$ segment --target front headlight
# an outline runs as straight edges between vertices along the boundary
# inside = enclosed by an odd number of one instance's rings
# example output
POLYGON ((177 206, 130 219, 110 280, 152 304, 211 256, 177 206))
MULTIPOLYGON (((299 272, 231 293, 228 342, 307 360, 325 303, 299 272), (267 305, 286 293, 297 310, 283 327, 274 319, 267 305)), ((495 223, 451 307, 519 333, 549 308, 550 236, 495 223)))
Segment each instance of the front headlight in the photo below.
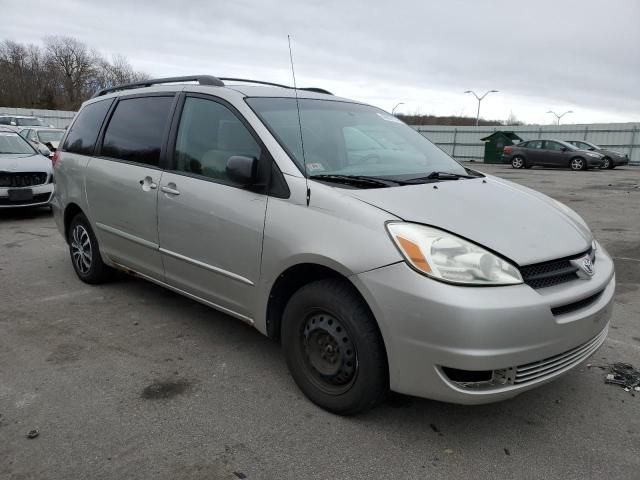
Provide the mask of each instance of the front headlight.
POLYGON ((450 233, 434 228, 412 223, 391 222, 386 225, 391 237, 408 264, 420 273, 436 279, 452 283, 466 285, 511 285, 524 283, 520 273, 515 266, 481 247, 450 233))

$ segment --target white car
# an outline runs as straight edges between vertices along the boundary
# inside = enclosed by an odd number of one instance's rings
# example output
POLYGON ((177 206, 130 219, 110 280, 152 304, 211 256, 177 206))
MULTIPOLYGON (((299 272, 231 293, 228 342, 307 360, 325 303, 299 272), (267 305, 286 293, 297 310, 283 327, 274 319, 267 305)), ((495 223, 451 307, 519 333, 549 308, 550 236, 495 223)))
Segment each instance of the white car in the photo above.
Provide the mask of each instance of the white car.
POLYGON ((49 205, 54 191, 53 174, 51 160, 39 153, 23 138, 14 130, 4 127, 0 127, 0 209, 8 208, 45 206, 49 205))

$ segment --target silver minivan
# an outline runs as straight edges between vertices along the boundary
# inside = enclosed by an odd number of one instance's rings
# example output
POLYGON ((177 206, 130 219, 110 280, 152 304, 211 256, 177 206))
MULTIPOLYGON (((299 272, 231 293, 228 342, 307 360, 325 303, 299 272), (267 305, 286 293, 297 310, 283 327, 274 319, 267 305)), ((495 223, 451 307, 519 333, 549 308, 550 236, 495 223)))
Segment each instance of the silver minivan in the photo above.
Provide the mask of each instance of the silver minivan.
POLYGON ((124 271, 180 293, 251 324, 262 333, 281 342, 287 364, 297 385, 315 404, 338 414, 354 414, 376 405, 389 390, 448 402, 476 404, 506 399, 561 376, 595 352, 606 339, 615 285, 614 263, 581 218, 570 208, 531 189, 464 167, 395 117, 377 108, 335 96, 319 88, 297 89, 255 81, 196 76, 145 81, 101 91, 81 107, 54 157, 56 190, 53 205, 57 224, 68 243, 72 264, 79 278, 88 284, 108 281, 115 270, 124 271))

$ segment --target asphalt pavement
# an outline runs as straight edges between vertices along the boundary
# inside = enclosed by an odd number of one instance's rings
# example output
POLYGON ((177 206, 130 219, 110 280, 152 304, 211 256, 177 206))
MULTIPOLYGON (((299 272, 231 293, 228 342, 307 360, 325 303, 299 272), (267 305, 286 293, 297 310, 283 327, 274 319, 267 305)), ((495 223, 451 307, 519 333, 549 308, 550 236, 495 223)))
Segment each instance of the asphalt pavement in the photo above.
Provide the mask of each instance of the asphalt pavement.
POLYGON ((508 166, 475 165, 480 170, 535 188, 569 205, 585 218, 601 243, 615 259, 618 281, 611 330, 603 347, 588 362, 557 381, 504 402, 485 406, 459 406, 393 394, 383 406, 355 418, 343 418, 323 411, 306 400, 291 379, 278 345, 244 323, 142 280, 125 277, 104 286, 86 286, 75 277, 67 250, 48 210, 14 213, 0 211, 0 479, 419 479, 516 479, 640 479, 640 396, 603 382, 605 372, 597 366, 623 360, 640 367, 640 168, 625 167, 611 171, 513 170, 508 166), (34 429, 39 430, 35 439, 26 437, 34 429))

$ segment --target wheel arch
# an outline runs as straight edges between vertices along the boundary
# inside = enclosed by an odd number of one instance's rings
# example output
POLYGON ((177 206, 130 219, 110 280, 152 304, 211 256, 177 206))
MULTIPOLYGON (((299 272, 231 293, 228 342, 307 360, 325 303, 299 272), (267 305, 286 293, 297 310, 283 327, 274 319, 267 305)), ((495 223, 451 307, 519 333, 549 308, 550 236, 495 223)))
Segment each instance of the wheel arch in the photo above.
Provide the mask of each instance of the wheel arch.
POLYGON ((66 206, 64 213, 64 232, 65 240, 69 241, 68 238, 69 228, 72 220, 76 215, 80 213, 84 214, 83 210, 75 203, 71 203, 66 206))
POLYGON ((288 267, 278 276, 270 289, 266 307, 266 335, 275 340, 279 340, 282 315, 289 300, 294 293, 307 284, 323 279, 333 278, 342 280, 360 297, 376 322, 380 332, 380 326, 369 303, 349 277, 331 267, 318 263, 307 262, 296 264, 288 267))

